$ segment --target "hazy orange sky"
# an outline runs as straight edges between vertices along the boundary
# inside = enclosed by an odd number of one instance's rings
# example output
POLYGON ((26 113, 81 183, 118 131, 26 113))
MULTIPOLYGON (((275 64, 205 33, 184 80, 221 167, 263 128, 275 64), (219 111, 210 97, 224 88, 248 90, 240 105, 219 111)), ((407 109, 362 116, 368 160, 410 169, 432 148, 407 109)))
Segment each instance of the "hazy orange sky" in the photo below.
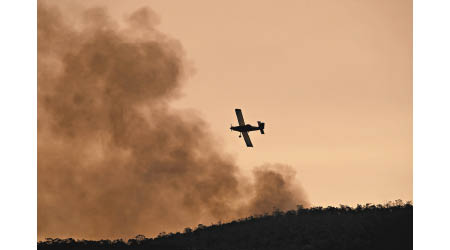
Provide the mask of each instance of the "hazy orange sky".
POLYGON ((195 110, 208 124, 216 139, 239 165, 249 170, 254 166, 266 163, 281 163, 290 165, 297 170, 297 179, 304 188, 312 205, 329 205, 365 203, 380 203, 394 199, 412 200, 412 0, 375 0, 359 1, 355 0, 267 1, 195 1, 94 0, 90 1, 52 1, 67 10, 76 11, 79 6, 105 6, 118 21, 141 6, 148 6, 160 16, 159 30, 180 42, 195 73, 186 80, 183 90, 183 96, 173 103, 175 108, 195 110), (247 123, 256 124, 257 119, 266 122, 266 134, 250 133, 255 148, 247 148, 237 133, 229 130, 230 123, 237 124, 233 108, 241 108, 247 123))

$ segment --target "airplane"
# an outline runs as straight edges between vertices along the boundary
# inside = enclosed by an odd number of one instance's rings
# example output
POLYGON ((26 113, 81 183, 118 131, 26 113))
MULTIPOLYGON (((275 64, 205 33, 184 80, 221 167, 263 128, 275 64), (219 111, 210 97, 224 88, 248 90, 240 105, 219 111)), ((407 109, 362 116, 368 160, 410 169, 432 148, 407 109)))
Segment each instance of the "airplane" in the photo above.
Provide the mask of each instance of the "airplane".
POLYGON ((238 120, 239 126, 235 126, 231 125, 230 130, 232 131, 236 131, 240 132, 239 139, 242 135, 247 146, 248 147, 253 147, 252 143, 248 134, 248 132, 253 131, 259 130, 263 135, 264 133, 264 129, 265 123, 260 121, 258 121, 258 127, 253 126, 249 124, 245 124, 241 109, 235 109, 235 112, 238 120))

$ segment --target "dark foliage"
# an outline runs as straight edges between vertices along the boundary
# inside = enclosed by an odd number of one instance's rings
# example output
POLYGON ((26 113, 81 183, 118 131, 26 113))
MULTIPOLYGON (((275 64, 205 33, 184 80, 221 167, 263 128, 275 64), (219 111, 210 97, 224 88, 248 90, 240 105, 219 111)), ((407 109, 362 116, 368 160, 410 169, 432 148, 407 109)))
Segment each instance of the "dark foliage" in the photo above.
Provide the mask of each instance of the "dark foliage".
POLYGON ((38 249, 44 250, 57 249, 167 249, 175 250, 226 249, 281 249, 285 250, 294 249, 402 249, 413 249, 413 206, 409 202, 405 204, 400 200, 382 205, 358 205, 355 209, 347 206, 321 208, 323 207, 316 207, 305 209, 300 205, 296 211, 284 211, 274 210, 271 214, 257 215, 223 224, 219 223, 209 226, 200 225, 195 229, 185 228, 184 233, 161 233, 158 237, 150 238, 140 235, 126 241, 121 240, 103 240, 97 241, 66 239, 48 239, 44 241, 38 242, 38 249))

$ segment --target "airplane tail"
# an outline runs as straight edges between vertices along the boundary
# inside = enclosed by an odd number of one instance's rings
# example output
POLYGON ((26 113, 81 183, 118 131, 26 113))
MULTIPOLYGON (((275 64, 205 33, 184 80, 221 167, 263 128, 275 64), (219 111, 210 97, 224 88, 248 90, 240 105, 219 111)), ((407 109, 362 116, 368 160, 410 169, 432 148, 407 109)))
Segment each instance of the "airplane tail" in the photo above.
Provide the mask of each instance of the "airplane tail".
POLYGON ((266 123, 258 121, 258 124, 261 134, 264 134, 264 130, 265 124, 266 123))

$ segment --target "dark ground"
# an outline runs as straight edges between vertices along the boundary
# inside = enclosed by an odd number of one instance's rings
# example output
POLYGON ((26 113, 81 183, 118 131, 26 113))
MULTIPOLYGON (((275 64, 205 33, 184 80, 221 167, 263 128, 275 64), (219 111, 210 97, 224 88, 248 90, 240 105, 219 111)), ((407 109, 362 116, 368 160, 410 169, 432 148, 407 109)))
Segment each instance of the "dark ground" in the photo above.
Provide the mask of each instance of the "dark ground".
POLYGON ((254 216, 224 224, 216 224, 209 226, 200 225, 195 229, 186 228, 183 233, 160 234, 157 238, 146 238, 141 234, 127 241, 119 240, 106 240, 94 241, 67 239, 48 239, 42 242, 38 242, 38 249, 171 249, 175 250, 238 249, 281 249, 285 250, 296 249, 396 249, 413 249, 413 207, 410 203, 404 204, 400 200, 383 205, 373 205, 369 204, 352 208, 347 206, 303 209, 300 205, 297 210, 284 212, 276 210, 270 214, 254 216))

